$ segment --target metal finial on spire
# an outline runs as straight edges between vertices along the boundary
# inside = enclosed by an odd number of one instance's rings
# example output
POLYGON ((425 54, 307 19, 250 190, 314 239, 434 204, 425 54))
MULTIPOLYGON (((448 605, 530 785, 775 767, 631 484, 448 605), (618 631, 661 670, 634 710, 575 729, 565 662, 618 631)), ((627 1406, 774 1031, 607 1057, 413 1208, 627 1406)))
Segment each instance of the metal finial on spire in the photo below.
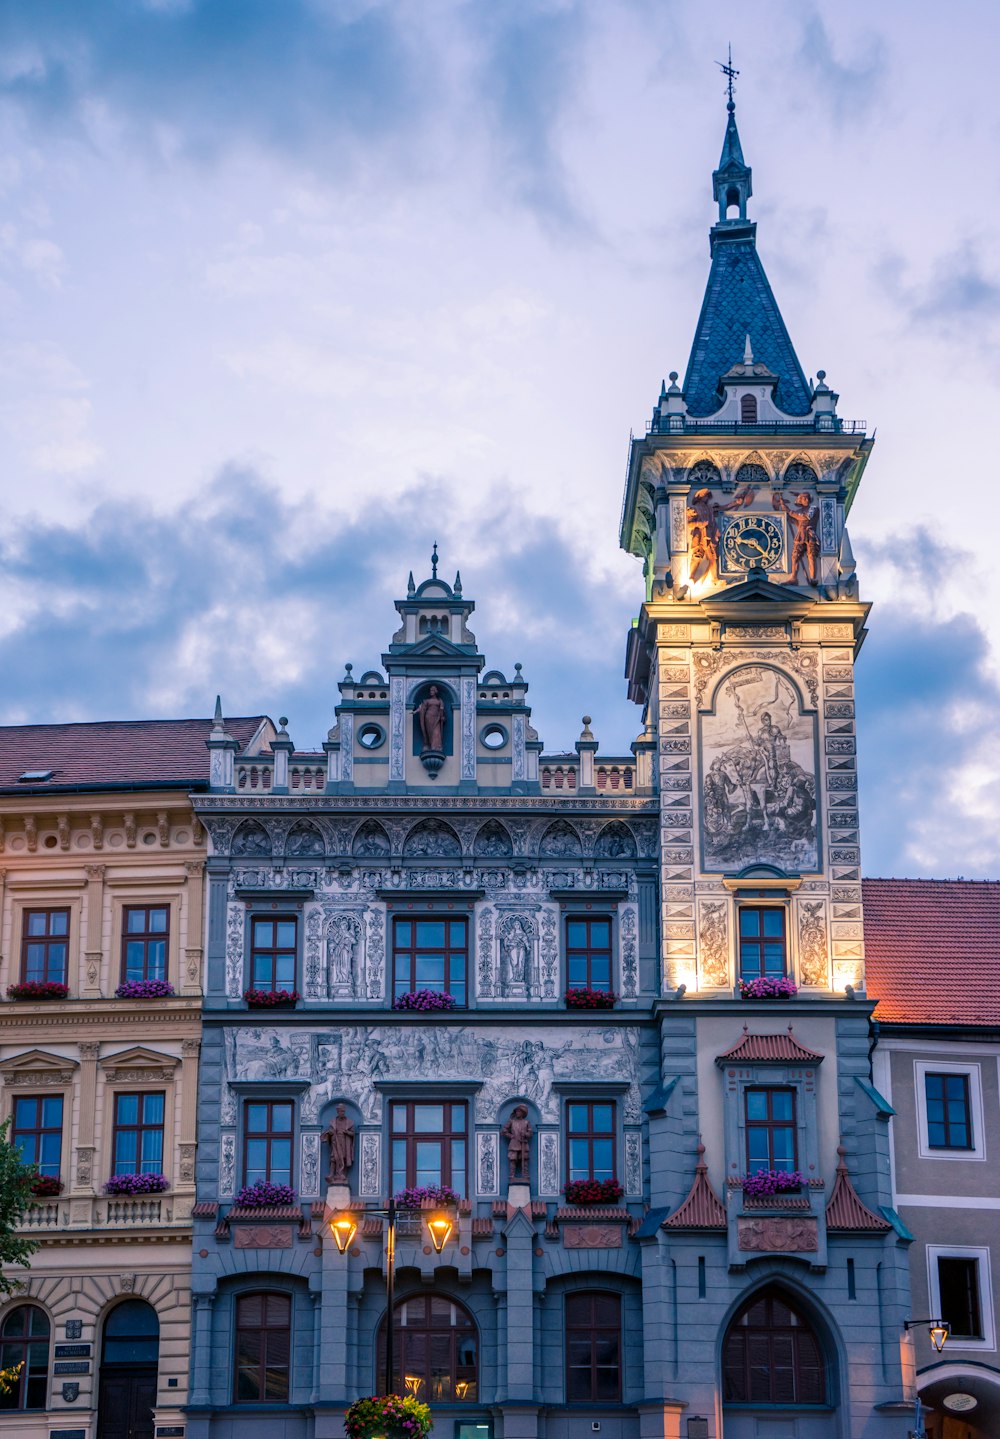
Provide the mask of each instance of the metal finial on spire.
POLYGON ((438 553, 436 541, 434 541, 431 560, 432 570, 432 578, 437 579, 438 553))
POLYGON ((727 79, 727 108, 731 111, 735 110, 734 97, 734 81, 740 72, 733 67, 732 59, 731 43, 728 48, 728 62, 715 62, 727 79))

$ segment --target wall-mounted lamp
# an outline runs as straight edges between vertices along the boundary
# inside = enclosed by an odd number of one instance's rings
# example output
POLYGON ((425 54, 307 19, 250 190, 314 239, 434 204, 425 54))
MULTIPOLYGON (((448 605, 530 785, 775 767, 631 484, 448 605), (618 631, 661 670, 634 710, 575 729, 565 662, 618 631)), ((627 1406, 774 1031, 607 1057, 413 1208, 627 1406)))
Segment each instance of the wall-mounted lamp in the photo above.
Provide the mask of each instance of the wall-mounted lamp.
POLYGON ((909 1319, 904 1321, 904 1331, 908 1332, 912 1328, 927 1326, 930 1339, 933 1346, 938 1353, 942 1352, 946 1341, 950 1333, 950 1325, 939 1319, 923 1318, 921 1319, 909 1319))
POLYGON ((435 1251, 440 1254, 451 1235, 453 1228, 453 1222, 450 1216, 445 1212, 440 1212, 429 1216, 426 1222, 435 1251))
POLYGON ((341 1254, 345 1254, 354 1238, 357 1231, 357 1224, 352 1215, 345 1213, 336 1216, 330 1220, 329 1226, 338 1249, 341 1254))

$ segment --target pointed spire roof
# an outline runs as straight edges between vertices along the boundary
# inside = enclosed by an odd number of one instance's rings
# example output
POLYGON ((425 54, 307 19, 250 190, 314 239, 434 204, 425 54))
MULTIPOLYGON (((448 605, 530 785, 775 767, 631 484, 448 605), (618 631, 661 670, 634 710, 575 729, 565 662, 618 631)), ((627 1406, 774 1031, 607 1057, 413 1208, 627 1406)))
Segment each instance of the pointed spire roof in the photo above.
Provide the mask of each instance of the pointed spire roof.
POLYGON ((746 203, 752 193, 751 170, 745 163, 735 118, 735 106, 731 99, 727 106, 727 122, 719 168, 713 174, 713 190, 719 206, 719 219, 710 232, 712 264, 684 380, 683 395, 690 416, 706 418, 720 408, 719 380, 750 349, 756 360, 779 378, 774 395, 776 405, 787 414, 800 415, 810 412, 812 396, 756 249, 756 224, 747 219, 746 203), (737 218, 726 218, 733 206, 738 210, 737 218))
POLYGON ((883 1217, 875 1213, 862 1202, 853 1186, 845 1162, 846 1151, 842 1143, 837 1149, 838 1162, 834 1187, 826 1212, 827 1230, 853 1232, 868 1231, 886 1233, 892 1227, 883 1217))
POLYGON ((663 1221, 662 1228, 667 1229, 726 1229, 726 1211, 711 1185, 704 1157, 705 1147, 699 1140, 697 1151, 698 1158, 693 1184, 686 1198, 677 1210, 663 1221))

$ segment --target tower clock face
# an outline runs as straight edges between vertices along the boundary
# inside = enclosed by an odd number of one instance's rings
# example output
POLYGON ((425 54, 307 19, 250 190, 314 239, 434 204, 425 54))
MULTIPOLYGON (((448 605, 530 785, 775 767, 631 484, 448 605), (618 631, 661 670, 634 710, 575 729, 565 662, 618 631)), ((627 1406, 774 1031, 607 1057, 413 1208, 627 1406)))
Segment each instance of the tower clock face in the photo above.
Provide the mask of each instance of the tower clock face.
POLYGON ((729 571, 745 571, 757 564, 767 571, 781 566, 784 554, 784 539, 783 526, 777 518, 762 514, 733 517, 725 527, 722 538, 722 555, 725 569, 729 571))

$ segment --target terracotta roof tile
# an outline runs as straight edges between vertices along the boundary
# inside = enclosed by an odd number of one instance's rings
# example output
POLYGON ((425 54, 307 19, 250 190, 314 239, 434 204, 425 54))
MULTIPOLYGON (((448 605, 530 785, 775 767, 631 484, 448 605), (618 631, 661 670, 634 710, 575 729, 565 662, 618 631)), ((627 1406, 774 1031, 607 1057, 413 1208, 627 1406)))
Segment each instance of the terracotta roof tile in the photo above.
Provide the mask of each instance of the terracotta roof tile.
POLYGON ((787 1033, 759 1035, 750 1034, 744 1025, 744 1033, 740 1040, 729 1049, 717 1056, 716 1064, 736 1062, 799 1062, 817 1064, 821 1062, 824 1056, 801 1045, 794 1037, 790 1025, 787 1033))
POLYGON ((691 1228, 696 1229, 725 1229, 727 1223, 725 1209, 711 1185, 703 1157, 706 1149, 700 1143, 697 1150, 698 1158, 693 1184, 686 1198, 676 1211, 665 1219, 661 1227, 665 1229, 691 1228))
POLYGON ((893 1227, 887 1221, 864 1205, 855 1191, 846 1167, 844 1149, 841 1145, 838 1149, 839 1158, 834 1188, 826 1210, 827 1230, 859 1232, 864 1231, 886 1233, 893 1227))
MULTIPOLYGON (((33 794, 63 787, 172 784, 182 787, 206 784, 209 776, 209 752, 205 745, 212 727, 211 718, 155 721, 119 721, 13 726, 0 726, 0 788, 33 794), (24 772, 53 770, 52 780, 35 784, 18 782, 24 772)), ((226 719, 226 731, 245 749, 265 722, 264 715, 226 719)))
POLYGON ((867 992, 879 1001, 874 1018, 889 1023, 955 1024, 973 1026, 1000 1025, 1000 881, 877 879, 863 880, 864 927, 866 950, 867 992))

